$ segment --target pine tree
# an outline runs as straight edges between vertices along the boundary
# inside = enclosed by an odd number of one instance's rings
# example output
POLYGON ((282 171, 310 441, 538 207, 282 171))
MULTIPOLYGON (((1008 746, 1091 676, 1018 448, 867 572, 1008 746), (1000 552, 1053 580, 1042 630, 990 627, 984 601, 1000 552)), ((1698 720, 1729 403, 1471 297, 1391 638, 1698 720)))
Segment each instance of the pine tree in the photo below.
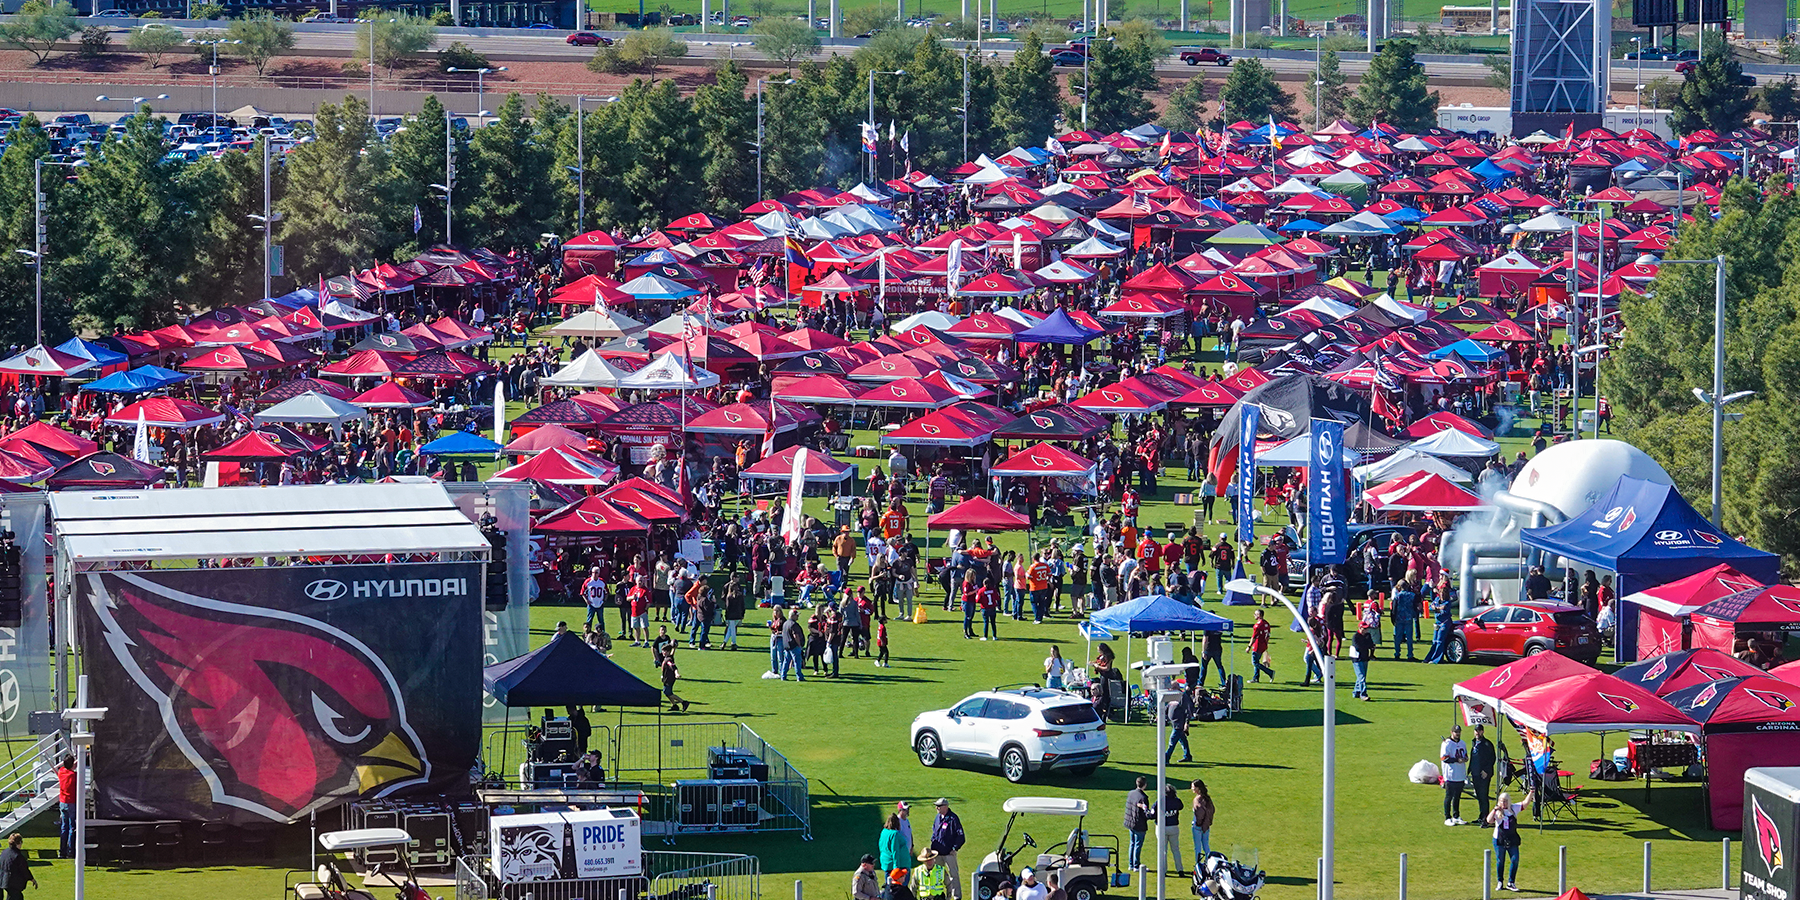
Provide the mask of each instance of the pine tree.
POLYGON ((1272 116, 1277 119, 1288 119, 1294 116, 1293 97, 1277 85, 1272 72, 1258 58, 1243 58, 1235 61, 1219 95, 1220 114, 1226 123, 1242 121, 1262 123, 1272 116))
POLYGON ((312 140, 298 145, 287 154, 288 187, 278 204, 285 218, 282 227, 289 265, 302 284, 322 275, 337 275, 367 264, 392 238, 385 228, 380 202, 372 188, 386 176, 386 153, 373 152, 373 132, 366 102, 351 94, 340 104, 323 104, 315 115, 312 140))
MULTIPOLYGON (((32 204, 34 185, 34 161, 49 156, 49 139, 34 113, 26 113, 10 135, 5 151, 0 154, 0 239, 8 247, 26 249, 34 246, 35 219, 32 204)), ((67 168, 47 165, 43 171, 43 189, 49 200, 48 262, 45 271, 45 322, 52 323, 66 321, 69 312, 62 300, 60 262, 78 256, 84 249, 85 240, 70 225, 68 211, 74 206, 66 178, 67 168)), ((14 344, 31 342, 34 319, 35 281, 29 258, 12 252, 0 259, 0 339, 14 344)))
POLYGON ((812 60, 802 60, 797 67, 795 83, 790 85, 767 85, 764 94, 763 178, 765 196, 776 196, 811 187, 821 182, 829 122, 824 109, 833 101, 821 69, 812 60))
POLYGON ((1206 105, 1206 81, 1203 75, 1197 75, 1186 80, 1171 94, 1159 123, 1163 127, 1175 131, 1192 133, 1203 129, 1204 121, 1203 116, 1206 105))
POLYGON ((638 201, 638 227, 658 226, 695 209, 700 201, 701 141, 691 102, 681 96, 675 81, 664 80, 651 89, 632 117, 627 139, 634 145, 633 159, 623 178, 622 187, 638 201))
POLYGON ((1742 68, 1724 42, 1715 38, 1707 43, 1701 59, 1687 75, 1670 107, 1669 125, 1677 134, 1685 134, 1705 128, 1723 134, 1742 127, 1745 116, 1755 108, 1756 100, 1750 93, 1742 68))
POLYGON ((1320 56, 1315 83, 1309 83, 1305 92, 1309 104, 1315 109, 1320 122, 1329 122, 1343 116, 1349 93, 1345 86, 1345 78, 1341 70, 1337 52, 1329 49, 1320 56))
POLYGON ((1356 93, 1347 99, 1345 109, 1351 118, 1362 124, 1380 123, 1393 126, 1403 132, 1423 131, 1435 125, 1437 108, 1442 104, 1438 92, 1427 90, 1429 82, 1423 66, 1416 62, 1414 43, 1404 40, 1392 40, 1384 44, 1381 51, 1370 62, 1356 93))
POLYGON ((478 130, 469 145, 474 178, 463 182, 469 192, 468 223, 461 228, 466 244, 485 245, 505 250, 531 247, 554 213, 554 192, 546 189, 550 182, 551 148, 536 141, 532 125, 525 117, 525 105, 520 93, 509 93, 490 124, 478 130))
MULTIPOLYGON (((1158 90, 1161 84, 1155 66, 1167 52, 1167 41, 1141 21, 1124 22, 1109 35, 1103 32, 1090 42, 1090 57, 1085 76, 1079 73, 1071 77, 1071 85, 1080 85, 1086 96, 1086 130, 1103 133, 1125 130, 1143 124, 1151 119, 1155 107, 1146 93, 1158 90)), ((1078 98, 1070 104, 1066 114, 1071 122, 1081 122, 1082 106, 1078 98)))
POLYGON ((735 216, 745 207, 755 202, 755 163, 749 141, 754 140, 756 127, 754 100, 745 96, 749 80, 733 62, 727 62, 718 72, 712 84, 703 86, 696 92, 693 102, 695 115, 703 138, 702 207, 719 216, 735 216))
MULTIPOLYGON (((396 254, 405 257, 445 240, 441 196, 429 186, 443 183, 446 176, 445 132, 448 126, 444 108, 435 95, 426 95, 417 117, 408 119, 406 126, 387 140, 388 167, 379 187, 384 230, 397 236, 396 254), (415 209, 419 214, 419 231, 413 231, 415 209)), ((451 159, 457 172, 471 173, 466 132, 452 135, 451 159)))
POLYGON ((1044 52, 1041 38, 1036 30, 1026 33, 1022 44, 1009 65, 1001 70, 998 80, 998 97, 993 119, 1000 132, 1000 144, 1039 147, 1053 133, 1062 103, 1062 92, 1051 61, 1044 52))

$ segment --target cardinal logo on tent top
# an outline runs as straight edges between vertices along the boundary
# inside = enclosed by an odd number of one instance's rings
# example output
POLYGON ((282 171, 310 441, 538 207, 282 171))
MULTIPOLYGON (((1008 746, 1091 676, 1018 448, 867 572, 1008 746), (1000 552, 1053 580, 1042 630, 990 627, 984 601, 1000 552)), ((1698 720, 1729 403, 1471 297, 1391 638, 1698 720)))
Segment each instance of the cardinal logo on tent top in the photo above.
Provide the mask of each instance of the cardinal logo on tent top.
POLYGON ((1037 467, 1046 469, 1051 467, 1053 463, 1051 459, 1038 455, 1034 454, 1030 457, 1030 461, 1037 467))
POLYGON ((1706 688, 1696 694, 1688 704, 1688 709, 1693 710, 1701 709, 1707 706, 1717 697, 1718 691, 1717 681, 1708 684, 1706 688))
POLYGON ((1732 671, 1704 665, 1702 664, 1693 664, 1692 668, 1713 682, 1727 678, 1736 677, 1737 673, 1732 671))
POLYGON ((390 335, 382 335, 378 337, 378 342, 384 345, 392 347, 397 347, 398 343, 397 339, 390 335))
POLYGON ((894 371, 896 367, 892 362, 884 361, 879 366, 886 371, 894 371))
POLYGON ((942 432, 940 427, 927 423, 920 425, 920 430, 926 434, 934 436, 942 432))
POLYGON ((1631 713, 1639 710, 1640 704, 1630 698, 1606 693, 1599 691, 1598 696, 1609 705, 1622 712, 1631 713))
POLYGON ((1724 539, 1720 536, 1706 531, 1696 530, 1694 534, 1699 541, 1716 546, 1721 545, 1724 539))
POLYGON ((1659 678, 1668 671, 1668 664, 1666 658, 1659 658, 1651 667, 1644 672, 1643 681, 1654 681, 1659 678))
POLYGON ((1752 795, 1752 812, 1759 855, 1767 871, 1770 876, 1783 867, 1782 838, 1779 827, 1773 818, 1762 808, 1759 797, 1752 795))
POLYGON ((1030 418, 1034 425, 1040 428, 1048 429, 1052 427, 1054 423, 1053 420, 1048 417, 1032 414, 1030 418))
POLYGON ((1621 532, 1629 531, 1636 519, 1635 507, 1628 507, 1623 518, 1620 523, 1619 528, 1621 532))
POLYGON ((1498 688, 1508 683, 1514 674, 1510 667, 1503 667, 1490 682, 1488 686, 1491 688, 1498 688))
POLYGON ((1110 402, 1117 403, 1123 400, 1122 394, 1110 391, 1102 391, 1102 396, 1110 402))
POLYGON ((1785 597, 1778 594, 1770 594, 1768 598, 1783 608, 1795 614, 1800 614, 1800 600, 1793 597, 1785 597))
POLYGON ((721 415, 729 422, 736 423, 743 421, 743 416, 737 412, 725 411, 721 415))
POLYGON ((597 527, 606 525, 609 520, 606 516, 601 513, 588 510, 576 510, 576 517, 582 522, 587 525, 597 527))
POLYGON ((1786 711, 1795 707, 1795 701, 1785 694, 1775 691, 1745 688, 1745 693, 1767 706, 1778 711, 1786 711))
POLYGON ((958 362, 953 367, 961 374, 965 376, 972 376, 977 374, 977 370, 972 364, 965 362, 958 362))
POLYGON ((803 364, 808 367, 816 369, 822 367, 822 362, 818 357, 803 357, 803 364))
POLYGON ((95 462, 91 465, 96 473, 103 476, 108 476, 115 473, 116 468, 113 464, 104 462, 95 462))

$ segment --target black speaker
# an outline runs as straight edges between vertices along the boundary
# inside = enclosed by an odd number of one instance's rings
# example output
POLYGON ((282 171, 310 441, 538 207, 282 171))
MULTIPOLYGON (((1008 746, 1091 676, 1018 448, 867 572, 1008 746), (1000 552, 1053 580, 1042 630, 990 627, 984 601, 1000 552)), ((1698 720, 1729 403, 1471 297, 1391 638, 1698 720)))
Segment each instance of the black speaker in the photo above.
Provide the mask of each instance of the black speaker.
POLYGON ((684 827, 712 827, 718 825, 720 800, 719 783, 709 780, 675 781, 675 797, 677 824, 684 827))
POLYGON ((20 551, 14 541, 12 531, 0 532, 0 627, 22 628, 23 600, 22 569, 20 551))
POLYGON ((483 515, 480 527, 491 546, 490 559, 485 570, 485 609, 494 612, 504 611, 507 607, 509 598, 507 573, 508 565, 507 534, 496 527, 491 515, 483 515))

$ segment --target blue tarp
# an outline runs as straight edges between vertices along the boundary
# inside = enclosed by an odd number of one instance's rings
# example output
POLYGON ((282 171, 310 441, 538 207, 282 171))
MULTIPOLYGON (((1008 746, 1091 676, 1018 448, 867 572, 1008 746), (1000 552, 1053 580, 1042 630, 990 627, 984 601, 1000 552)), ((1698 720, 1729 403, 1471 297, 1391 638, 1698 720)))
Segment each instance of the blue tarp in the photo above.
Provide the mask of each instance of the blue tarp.
POLYGON ((538 649, 519 657, 485 667, 483 671, 484 688, 498 701, 508 707, 548 707, 582 705, 653 706, 659 705, 657 689, 624 669, 589 646, 574 632, 565 632, 538 649))
MULTIPOLYGON (((1525 546, 1544 550, 1567 559, 1571 565, 1617 573, 1616 595, 1623 598, 1642 590, 1699 572, 1723 562, 1770 585, 1779 577, 1779 556, 1739 543, 1701 516, 1673 487, 1622 475, 1611 491, 1583 513, 1555 525, 1521 530, 1520 537, 1525 546)), ((1618 618, 1617 661, 1635 660, 1636 616, 1624 608, 1618 618)))
POLYGON ((1180 631, 1232 631, 1233 621, 1200 609, 1166 595, 1159 594, 1138 598, 1094 613, 1088 618, 1092 624, 1111 631, 1138 633, 1180 631))
POLYGON ((1515 177, 1518 173, 1496 164, 1489 160, 1483 160, 1468 170, 1484 180, 1486 188, 1492 190, 1502 187, 1507 179, 1515 177))
POLYGON ((94 381, 82 387, 83 390, 107 393, 118 393, 127 394, 151 392, 188 379, 194 376, 151 365, 147 365, 125 372, 117 372, 94 381))
POLYGON ((1469 338, 1429 352, 1425 356, 1434 359, 1443 359, 1455 354, 1465 360, 1477 362, 1485 362, 1504 357, 1505 352, 1482 342, 1469 338))
POLYGON ((1088 327, 1072 319, 1066 311, 1059 307, 1040 322, 1015 335, 1015 340, 1022 343, 1039 343, 1069 345, 1082 345, 1105 333, 1088 327))
POLYGON ((1380 214, 1381 218, 1389 222, 1399 224, 1413 224, 1421 221, 1426 217, 1423 212, 1411 207, 1404 206, 1391 212, 1380 214))
POLYGON ((84 340, 78 337, 74 337, 53 349, 92 361, 102 367, 125 363, 129 360, 127 356, 104 345, 84 340))
POLYGON ((420 448, 420 452, 437 456, 473 455, 480 456, 491 456, 497 453, 501 448, 499 444, 483 436, 464 431, 456 431, 435 439, 420 448))

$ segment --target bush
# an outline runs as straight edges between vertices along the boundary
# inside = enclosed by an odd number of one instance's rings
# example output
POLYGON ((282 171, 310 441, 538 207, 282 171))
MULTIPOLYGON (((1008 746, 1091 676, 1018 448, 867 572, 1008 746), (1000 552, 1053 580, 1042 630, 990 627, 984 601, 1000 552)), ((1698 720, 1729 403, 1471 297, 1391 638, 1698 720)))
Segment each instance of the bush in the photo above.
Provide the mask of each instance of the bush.
POLYGON ((141 54, 148 58, 152 68, 160 68, 164 55, 177 49, 181 46, 184 39, 181 33, 172 27, 160 25, 135 28, 128 37, 126 46, 130 51, 141 54))
POLYGON ((80 40, 80 54, 89 57, 97 56, 104 52, 110 47, 111 39, 109 30, 99 26, 91 26, 83 29, 80 40))
POLYGON ((443 27, 450 27, 455 25, 455 21, 448 10, 439 10, 431 15, 431 21, 434 26, 443 27))
POLYGON ((218 20, 226 18, 226 10, 223 5, 213 2, 196 3, 192 8, 192 18, 200 20, 218 20))
POLYGON ((631 71, 631 67, 627 65, 621 57, 618 47, 614 46, 603 46, 596 49, 595 53, 586 64, 589 71, 602 74, 625 74, 631 71))
POLYGON ((146 10, 141 12, 137 13, 137 18, 142 19, 158 19, 162 18, 161 14, 157 11, 153 10, 146 10))
POLYGON ((1259 33, 1247 33, 1242 36, 1241 48, 1246 49, 1272 49, 1274 45, 1271 36, 1259 33))
POLYGON ((440 67, 446 71, 451 68, 466 69, 477 69, 489 67, 489 61, 485 56, 461 42, 454 42, 448 47, 438 53, 440 67))

